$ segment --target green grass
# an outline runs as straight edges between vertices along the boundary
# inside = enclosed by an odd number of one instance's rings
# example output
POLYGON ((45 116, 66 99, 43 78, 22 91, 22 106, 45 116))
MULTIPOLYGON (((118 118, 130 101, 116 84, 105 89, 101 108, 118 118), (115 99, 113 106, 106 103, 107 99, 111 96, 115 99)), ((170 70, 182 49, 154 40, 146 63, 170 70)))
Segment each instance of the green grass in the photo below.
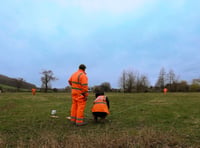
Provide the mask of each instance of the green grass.
POLYGON ((71 97, 69 93, 38 93, 34 96, 29 93, 2 93, 0 96, 0 147, 92 147, 173 147, 198 147, 200 143, 200 93, 169 93, 165 95, 161 93, 140 93, 134 94, 112 93, 105 94, 109 97, 111 107, 110 112, 111 112, 106 123, 94 123, 92 119, 92 115, 90 110, 92 106, 92 102, 94 98, 94 94, 90 94, 85 111, 85 115, 88 122, 88 125, 81 127, 77 127, 71 124, 65 117, 70 115, 71 97), (50 113, 52 109, 56 109, 59 118, 51 118, 50 113))

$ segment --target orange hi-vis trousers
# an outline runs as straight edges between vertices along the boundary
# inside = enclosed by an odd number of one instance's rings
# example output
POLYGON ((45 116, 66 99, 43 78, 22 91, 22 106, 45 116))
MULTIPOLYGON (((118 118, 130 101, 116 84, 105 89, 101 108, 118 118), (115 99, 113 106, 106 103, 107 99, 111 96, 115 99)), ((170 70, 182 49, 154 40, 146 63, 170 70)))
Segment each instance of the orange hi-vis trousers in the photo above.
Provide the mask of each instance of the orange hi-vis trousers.
POLYGON ((84 96, 80 94, 72 94, 72 99, 71 114, 71 122, 73 122, 77 124, 75 125, 80 125, 84 123, 84 111, 86 104, 86 100, 84 100, 84 96))

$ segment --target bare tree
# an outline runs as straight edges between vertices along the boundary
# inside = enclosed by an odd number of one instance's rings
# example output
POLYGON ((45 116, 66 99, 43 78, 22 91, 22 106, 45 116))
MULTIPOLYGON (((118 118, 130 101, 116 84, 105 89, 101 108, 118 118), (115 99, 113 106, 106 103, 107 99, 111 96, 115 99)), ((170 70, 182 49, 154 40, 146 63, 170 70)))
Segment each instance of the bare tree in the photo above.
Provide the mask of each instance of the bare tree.
POLYGON ((135 91, 139 92, 144 91, 142 92, 146 91, 149 86, 149 84, 150 84, 147 76, 143 74, 141 75, 140 76, 139 72, 135 71, 134 72, 129 70, 130 71, 125 71, 125 69, 122 73, 122 76, 120 78, 120 86, 123 90, 125 92, 130 92, 135 91))
POLYGON ((120 78, 119 84, 120 82, 120 86, 122 89, 124 93, 126 89, 126 80, 127 74, 125 70, 123 70, 122 75, 120 78))
POLYGON ((173 70, 171 69, 167 74, 167 86, 170 91, 176 91, 178 82, 178 76, 177 78, 173 70))
POLYGON ((136 74, 134 72, 130 71, 125 71, 125 69, 122 73, 122 76, 120 78, 120 86, 123 90, 125 92, 131 92, 135 86, 136 84, 136 74))
POLYGON ((168 84, 172 84, 175 80, 175 74, 173 70, 171 69, 167 74, 167 78, 168 84))
POLYGON ((49 82, 56 80, 57 80, 57 78, 53 76, 53 72, 50 70, 45 70, 41 73, 42 75, 41 79, 42 83, 42 88, 46 89, 45 90, 46 93, 48 89, 49 88, 51 87, 51 83, 49 82))
POLYGON ((131 71, 130 70, 127 74, 127 78, 126 82, 127 88, 127 92, 132 92, 132 90, 136 84, 136 75, 133 75, 135 74, 131 71))
POLYGON ((136 84, 136 88, 137 92, 145 92, 149 86, 149 81, 147 76, 143 75, 138 75, 136 84))
POLYGON ((165 87, 166 83, 166 73, 164 68, 161 68, 158 79, 156 83, 156 87, 160 87, 158 88, 163 89, 165 87))

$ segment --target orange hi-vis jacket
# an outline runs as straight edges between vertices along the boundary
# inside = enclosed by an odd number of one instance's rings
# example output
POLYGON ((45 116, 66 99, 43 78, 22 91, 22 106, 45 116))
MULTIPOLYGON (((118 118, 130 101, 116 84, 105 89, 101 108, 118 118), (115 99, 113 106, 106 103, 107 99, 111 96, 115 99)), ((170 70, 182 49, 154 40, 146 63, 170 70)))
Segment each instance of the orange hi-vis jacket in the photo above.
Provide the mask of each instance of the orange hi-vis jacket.
POLYGON ((78 94, 76 95, 80 94, 84 95, 86 98, 88 95, 88 79, 85 72, 83 70, 79 69, 78 71, 73 74, 72 75, 69 79, 68 81, 71 86, 72 91, 72 95, 75 94, 73 95, 78 94))
POLYGON ((109 114, 109 111, 106 100, 106 96, 102 95, 103 96, 99 96, 94 100, 93 104, 94 104, 92 108, 92 112, 107 112, 105 113, 109 114))

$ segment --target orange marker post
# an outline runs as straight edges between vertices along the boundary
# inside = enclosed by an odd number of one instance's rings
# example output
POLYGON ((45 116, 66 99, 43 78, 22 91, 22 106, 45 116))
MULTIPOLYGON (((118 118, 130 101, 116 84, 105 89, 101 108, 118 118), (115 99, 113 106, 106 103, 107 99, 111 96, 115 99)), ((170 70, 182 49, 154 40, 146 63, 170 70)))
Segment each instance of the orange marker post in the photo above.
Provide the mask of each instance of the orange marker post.
POLYGON ((32 95, 35 95, 36 93, 36 89, 34 88, 32 88, 32 95))

